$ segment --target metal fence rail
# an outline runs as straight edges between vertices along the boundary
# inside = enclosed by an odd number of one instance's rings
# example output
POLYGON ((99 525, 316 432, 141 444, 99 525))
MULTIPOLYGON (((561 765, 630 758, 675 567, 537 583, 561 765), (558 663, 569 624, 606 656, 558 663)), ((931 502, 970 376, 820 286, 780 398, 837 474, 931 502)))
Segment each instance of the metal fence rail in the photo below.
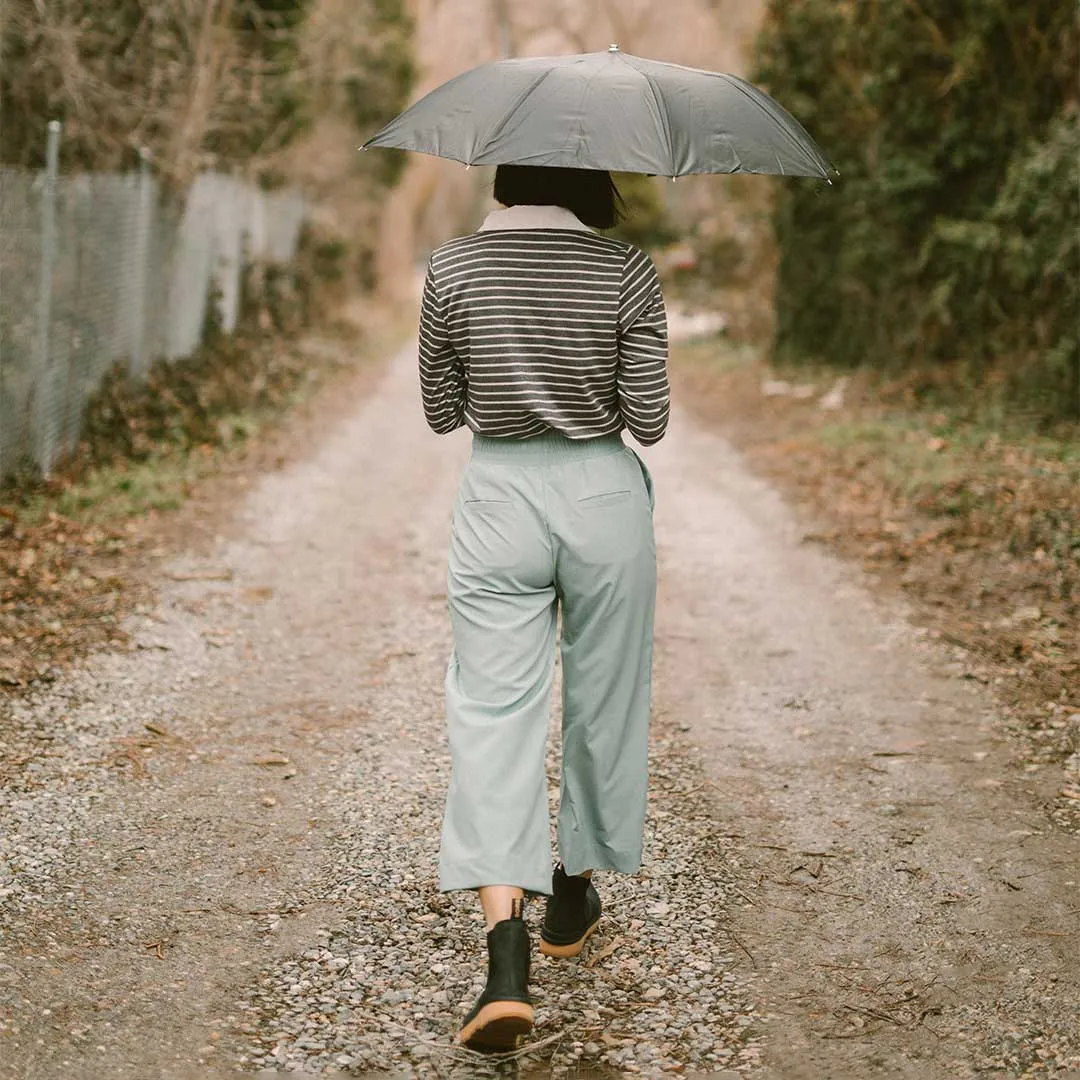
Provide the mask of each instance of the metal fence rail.
POLYGON ((48 167, 39 173, 0 166, 0 479, 17 470, 32 469, 45 475, 76 446, 86 405, 107 371, 122 362, 137 379, 159 358, 174 360, 191 355, 200 344, 211 296, 216 294, 221 325, 230 333, 238 321, 244 268, 259 261, 286 263, 294 257, 305 212, 304 198, 292 191, 268 193, 235 178, 212 173, 199 175, 180 206, 164 198, 147 160, 140 171, 128 174, 57 175, 59 125, 50 125, 48 167))

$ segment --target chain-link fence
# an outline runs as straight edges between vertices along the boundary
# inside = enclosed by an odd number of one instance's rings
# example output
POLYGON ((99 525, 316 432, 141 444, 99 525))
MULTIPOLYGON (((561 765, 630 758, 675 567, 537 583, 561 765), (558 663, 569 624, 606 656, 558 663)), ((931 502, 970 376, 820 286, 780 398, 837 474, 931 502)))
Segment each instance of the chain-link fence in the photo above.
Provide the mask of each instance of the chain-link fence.
POLYGON ((295 253, 305 212, 303 197, 292 191, 268 193, 235 178, 209 173, 199 176, 180 205, 164 197, 146 162, 136 174, 58 176, 56 166, 59 129, 50 129, 49 167, 39 173, 0 166, 0 479, 16 470, 34 469, 45 475, 76 445, 86 404, 107 371, 122 362, 137 379, 159 358, 174 360, 190 355, 200 344, 211 296, 217 296, 221 326, 231 333, 238 319, 244 268, 255 261, 288 262, 295 253))

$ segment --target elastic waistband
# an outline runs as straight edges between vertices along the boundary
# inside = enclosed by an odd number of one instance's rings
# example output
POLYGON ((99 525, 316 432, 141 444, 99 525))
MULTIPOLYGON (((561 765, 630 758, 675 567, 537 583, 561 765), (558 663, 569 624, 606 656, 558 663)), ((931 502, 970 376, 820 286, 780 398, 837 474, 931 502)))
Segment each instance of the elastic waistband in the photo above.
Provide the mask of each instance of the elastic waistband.
POLYGON ((572 439, 559 431, 549 431, 523 440, 519 438, 493 437, 473 433, 472 458, 489 461, 503 461, 521 464, 547 464, 558 461, 577 460, 608 455, 622 452, 625 448, 621 435, 617 434, 581 439, 572 439))

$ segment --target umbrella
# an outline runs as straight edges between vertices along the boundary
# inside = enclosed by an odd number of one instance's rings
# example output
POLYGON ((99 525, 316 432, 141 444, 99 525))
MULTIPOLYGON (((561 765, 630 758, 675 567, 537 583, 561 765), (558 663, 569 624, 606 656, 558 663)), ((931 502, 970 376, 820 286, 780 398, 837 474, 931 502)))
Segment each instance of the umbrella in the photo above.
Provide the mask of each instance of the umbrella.
POLYGON ((474 165, 510 164, 569 167, 674 176, 696 173, 763 173, 828 178, 836 171, 798 121, 766 93, 739 77, 640 58, 620 51, 613 45, 605 52, 556 57, 507 59, 478 66, 437 87, 369 139, 361 149, 378 146, 418 151, 474 165))

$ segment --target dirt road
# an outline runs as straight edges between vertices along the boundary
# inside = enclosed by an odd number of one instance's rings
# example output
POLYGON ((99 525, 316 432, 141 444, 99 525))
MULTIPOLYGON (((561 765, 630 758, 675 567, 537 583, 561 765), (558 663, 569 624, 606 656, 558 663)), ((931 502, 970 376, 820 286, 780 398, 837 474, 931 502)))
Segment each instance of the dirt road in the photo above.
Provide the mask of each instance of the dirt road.
MULTIPOLYGON (((413 351, 395 356, 373 394, 327 404, 323 429, 283 469, 262 475, 220 521, 218 538, 162 565, 159 604, 132 619, 133 650, 94 658, 5 717, 5 751, 25 763, 0 800, 0 1077, 174 1077, 286 1072, 478 1076, 485 1070, 447 1043, 480 982, 481 928, 469 897, 437 895, 433 863, 448 762, 440 724, 441 681, 449 644, 443 573, 449 507, 469 437, 435 438, 418 415, 413 351)), ((661 568, 652 798, 643 876, 630 881, 601 876, 608 923, 582 963, 536 962, 537 1050, 520 1064, 564 1073, 575 1063, 644 1076, 687 1072, 794 1077, 1080 1076, 1080 864, 1075 840, 1053 831, 1040 807, 1042 778, 1013 767, 984 688, 966 683, 890 602, 872 598, 853 571, 802 541, 803 529, 773 491, 750 475, 729 445, 676 410, 667 439, 644 454, 655 475, 661 568)))

